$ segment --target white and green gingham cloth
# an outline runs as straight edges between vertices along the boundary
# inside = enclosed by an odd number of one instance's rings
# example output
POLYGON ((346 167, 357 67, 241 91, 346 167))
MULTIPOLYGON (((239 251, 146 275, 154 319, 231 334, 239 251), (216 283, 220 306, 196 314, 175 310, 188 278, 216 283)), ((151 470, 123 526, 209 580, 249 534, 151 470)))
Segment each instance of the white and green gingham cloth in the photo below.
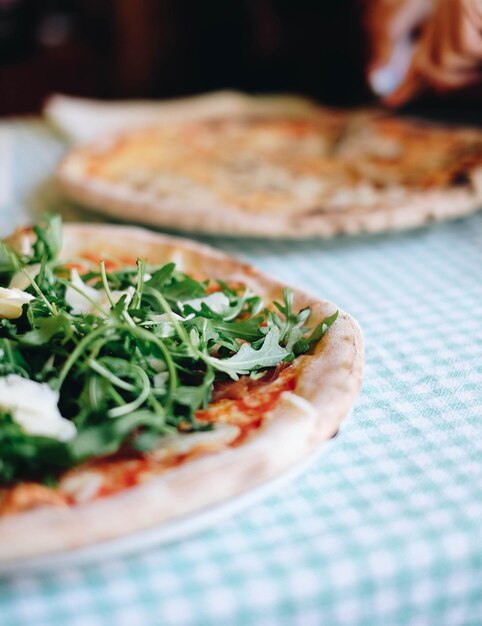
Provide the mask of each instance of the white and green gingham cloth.
MULTIPOLYGON (((335 302, 358 319, 366 337, 366 368, 364 386, 352 416, 307 472, 269 498, 217 526, 185 540, 129 556, 78 567, 37 574, 26 574, 0 579, 0 626, 138 626, 246 625, 265 626, 480 626, 482 622, 482 214, 401 234, 339 238, 333 241, 283 242, 205 238, 209 243, 249 260, 263 270, 335 302)), ((60 208, 70 216, 46 181, 65 146, 46 126, 33 120, 0 124, 0 235, 42 210, 60 208)))

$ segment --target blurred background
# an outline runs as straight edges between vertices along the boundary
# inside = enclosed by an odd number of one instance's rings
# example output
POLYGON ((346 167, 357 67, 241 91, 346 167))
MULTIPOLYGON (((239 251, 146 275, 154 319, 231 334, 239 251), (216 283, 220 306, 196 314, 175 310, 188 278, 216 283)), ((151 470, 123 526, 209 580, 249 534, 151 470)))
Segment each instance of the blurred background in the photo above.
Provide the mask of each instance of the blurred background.
POLYGON ((103 98, 174 97, 223 88, 234 88, 252 92, 288 91, 302 93, 332 104, 355 104, 370 98, 363 72, 365 50, 358 3, 351 0, 324 1, 317 0, 0 0, 0 115, 38 112, 46 96, 52 92, 103 98))
MULTIPOLYGON (((303 94, 332 105, 358 105, 374 101, 364 77, 369 45, 364 34, 362 12, 370 9, 370 0, 6 0, 0 0, 0 116, 39 112, 46 97, 53 92, 106 99, 131 98, 170 98, 219 89, 232 88, 254 93, 287 91, 303 94)), ((431 96, 408 108, 431 115, 457 117, 465 121, 480 121, 480 97, 473 101, 462 92, 442 98, 431 96)))

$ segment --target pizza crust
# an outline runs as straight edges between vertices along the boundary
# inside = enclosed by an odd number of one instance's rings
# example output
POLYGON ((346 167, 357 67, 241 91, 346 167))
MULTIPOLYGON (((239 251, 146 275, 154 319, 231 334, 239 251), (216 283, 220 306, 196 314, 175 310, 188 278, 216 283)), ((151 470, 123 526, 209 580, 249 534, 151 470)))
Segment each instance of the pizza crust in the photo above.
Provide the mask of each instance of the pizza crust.
POLYGON ((214 119, 219 116, 260 115, 297 115, 309 113, 316 105, 309 100, 295 95, 260 95, 252 96, 237 91, 225 90, 176 99, 157 101, 142 100, 102 101, 56 94, 49 97, 44 106, 44 115, 61 132, 72 141, 79 144, 94 140, 100 135, 122 131, 127 128, 141 128, 151 124, 171 124, 202 119, 214 119))
MULTIPOLYGON (((308 183, 329 182, 340 202, 316 200, 300 192, 271 207, 260 200, 260 208, 243 206, 242 200, 226 181, 227 197, 214 192, 209 185, 195 185, 187 192, 178 193, 172 173, 166 173, 166 188, 135 189, 129 181, 109 180, 89 173, 87 165, 92 156, 109 150, 122 135, 107 136, 69 153, 59 166, 56 176, 60 186, 68 197, 86 206, 118 219, 191 232, 275 238, 330 237, 340 234, 374 233, 418 227, 430 222, 457 218, 474 212, 482 206, 482 164, 482 132, 475 129, 446 128, 432 124, 393 118, 402 142, 404 129, 420 129, 427 134, 427 160, 437 155, 437 142, 430 155, 430 139, 446 132, 462 141, 476 141, 480 154, 466 171, 467 181, 456 185, 443 185, 421 188, 400 185, 381 187, 364 179, 358 187, 342 183, 336 186, 330 173, 308 177, 308 183)), ((390 134, 383 145, 377 144, 370 135, 370 123, 378 119, 390 121, 386 113, 378 110, 362 110, 347 112, 318 108, 308 104, 306 110, 298 112, 298 119, 325 116, 334 128, 341 119, 347 120, 343 148, 350 151, 352 136, 360 146, 361 137, 366 142, 368 153, 374 148, 386 150, 390 147, 390 134)), ((261 112, 256 108, 234 111, 227 107, 223 119, 255 119, 261 112)), ((276 99, 271 99, 267 120, 286 119, 286 105, 280 100, 280 117, 276 115, 276 99)), ((304 181, 301 173, 300 179, 294 178, 291 187, 288 179, 283 183, 289 191, 304 181)), ((384 154, 389 159, 396 159, 396 155, 384 154)), ((186 119, 186 124, 194 122, 191 117, 186 119)), ((276 170, 270 173, 276 181, 276 170)))
POLYGON ((355 204, 347 206, 344 211, 329 211, 317 206, 303 213, 292 216, 276 214, 248 214, 233 206, 220 204, 212 200, 208 202, 190 201, 188 207, 184 202, 174 198, 155 200, 143 197, 125 188, 99 181, 87 180, 72 175, 62 167, 59 171, 59 179, 63 190, 69 197, 90 208, 116 219, 147 224, 152 226, 197 233, 270 238, 306 238, 315 237, 330 238, 341 234, 349 235, 403 230, 420 227, 433 222, 459 218, 477 212, 482 207, 482 188, 478 183, 482 177, 482 167, 471 173, 471 184, 463 188, 436 190, 421 192, 405 190, 401 199, 387 200, 370 208, 363 208, 355 204))
MULTIPOLYGON (((306 358, 294 392, 286 392, 263 426, 242 446, 195 459, 184 466, 170 470, 142 485, 113 496, 66 509, 54 508, 39 510, 0 519, 0 564, 18 563, 28 558, 65 551, 112 539, 197 512, 231 497, 245 492, 281 474, 315 450, 321 442, 333 436, 353 404, 361 384, 363 364, 363 339, 358 325, 348 314, 341 312, 338 320, 317 345, 313 354, 306 358)), ((106 254, 124 257, 128 254, 148 258, 155 264, 175 260, 184 272, 197 271, 211 277, 243 282, 268 300, 282 297, 283 285, 242 262, 204 245, 131 227, 77 224, 64 226, 64 255, 70 257, 90 251, 100 255, 106 254)), ((294 288, 295 308, 312 307, 311 325, 335 311, 336 306, 294 288)))

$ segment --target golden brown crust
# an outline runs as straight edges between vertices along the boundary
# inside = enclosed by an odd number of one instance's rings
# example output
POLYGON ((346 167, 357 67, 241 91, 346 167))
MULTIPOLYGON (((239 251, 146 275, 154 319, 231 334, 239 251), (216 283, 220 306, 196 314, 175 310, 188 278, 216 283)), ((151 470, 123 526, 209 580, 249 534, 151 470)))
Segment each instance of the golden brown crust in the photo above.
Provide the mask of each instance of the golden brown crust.
MULTIPOLYGON (((352 406, 361 383, 363 364, 363 338, 356 322, 345 313, 341 313, 337 321, 318 344, 313 354, 305 358, 294 391, 283 394, 275 409, 260 429, 241 446, 192 460, 189 464, 175 468, 141 486, 130 489, 115 496, 68 509, 59 508, 45 509, 0 519, 0 564, 11 563, 16 560, 63 551, 114 538, 199 511, 209 506, 246 491, 276 476, 303 459, 323 441, 335 434, 340 423, 352 406)), ((269 300, 282 297, 283 285, 262 274, 250 266, 211 248, 191 241, 174 238, 131 227, 77 224, 64 226, 64 255, 72 256, 89 250, 100 255, 122 256, 128 254, 149 258, 154 264, 174 259, 184 272, 195 271, 215 278, 243 282, 269 300)), ((311 306, 313 324, 335 311, 335 305, 294 289, 295 307, 311 306)))

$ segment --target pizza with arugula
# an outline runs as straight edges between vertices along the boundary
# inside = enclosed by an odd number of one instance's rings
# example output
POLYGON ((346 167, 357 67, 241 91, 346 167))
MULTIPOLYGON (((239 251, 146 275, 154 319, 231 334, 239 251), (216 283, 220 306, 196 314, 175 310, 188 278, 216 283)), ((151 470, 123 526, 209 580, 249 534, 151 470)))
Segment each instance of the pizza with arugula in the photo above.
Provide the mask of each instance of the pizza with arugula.
POLYGON ((362 337, 355 321, 330 303, 285 287, 247 265, 209 247, 131 227, 78 224, 63 225, 57 215, 30 229, 19 230, 0 246, 0 563, 74 548, 113 538, 196 512, 238 494, 282 473, 334 434, 353 403, 361 381, 363 354, 362 337))

